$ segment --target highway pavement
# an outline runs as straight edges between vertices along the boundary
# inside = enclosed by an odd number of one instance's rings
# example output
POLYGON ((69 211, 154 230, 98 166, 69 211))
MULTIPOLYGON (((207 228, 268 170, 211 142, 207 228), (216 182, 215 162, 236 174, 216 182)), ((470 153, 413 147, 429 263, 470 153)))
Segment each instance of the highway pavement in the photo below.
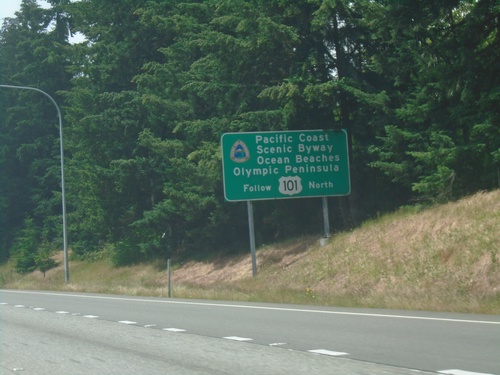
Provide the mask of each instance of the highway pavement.
POLYGON ((432 373, 458 375, 500 374, 500 316, 447 313, 342 308, 307 306, 118 296, 80 293, 0 290, 0 374, 20 373, 25 374, 165 374, 360 374, 401 374, 432 373))

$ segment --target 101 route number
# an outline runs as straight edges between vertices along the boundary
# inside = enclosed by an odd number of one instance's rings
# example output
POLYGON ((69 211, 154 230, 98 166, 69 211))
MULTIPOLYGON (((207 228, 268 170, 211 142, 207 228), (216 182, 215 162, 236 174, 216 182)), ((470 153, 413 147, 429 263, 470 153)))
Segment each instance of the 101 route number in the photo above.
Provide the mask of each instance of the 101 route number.
POLYGON ((298 176, 288 176, 286 177, 281 177, 279 180, 279 192, 282 194, 288 195, 292 195, 299 194, 302 190, 303 188, 301 182, 301 178, 298 176))

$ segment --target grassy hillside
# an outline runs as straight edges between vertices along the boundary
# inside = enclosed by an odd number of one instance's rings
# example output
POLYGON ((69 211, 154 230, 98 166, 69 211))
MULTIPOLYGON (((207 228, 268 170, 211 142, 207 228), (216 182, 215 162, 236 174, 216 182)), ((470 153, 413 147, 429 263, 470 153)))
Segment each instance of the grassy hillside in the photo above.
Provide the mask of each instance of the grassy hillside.
MULTIPOLYGON (((252 279, 250 255, 219 258, 205 261, 191 261, 181 265, 173 263, 172 290, 174 297, 320 304, 324 305, 351 306, 491 313, 500 313, 500 191, 481 193, 455 202, 426 209, 406 208, 366 223, 352 232, 336 234, 322 247, 318 238, 308 237, 262 247, 257 251, 258 276, 252 279)), ((65 286, 62 267, 47 272, 45 279, 39 271, 22 277, 12 272, 9 264, 0 267, 0 285, 6 288, 49 289, 117 293, 140 295, 165 296, 167 292, 166 262, 119 268, 112 268, 104 255, 101 260, 91 263, 70 261, 70 283, 65 286)))

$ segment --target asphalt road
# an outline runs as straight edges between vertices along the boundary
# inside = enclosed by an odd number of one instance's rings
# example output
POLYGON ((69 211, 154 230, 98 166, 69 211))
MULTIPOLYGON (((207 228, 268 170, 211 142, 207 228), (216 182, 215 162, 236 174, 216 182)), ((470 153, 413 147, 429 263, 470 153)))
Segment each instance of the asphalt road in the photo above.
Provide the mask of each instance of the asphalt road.
POLYGON ((15 291, 0 290, 0 371, 28 374, 115 374, 152 374, 161 373, 184 374, 371 374, 415 374, 415 370, 426 372, 457 375, 484 374, 500 375, 500 316, 358 309, 344 309, 304 306, 129 297, 73 293, 15 291))

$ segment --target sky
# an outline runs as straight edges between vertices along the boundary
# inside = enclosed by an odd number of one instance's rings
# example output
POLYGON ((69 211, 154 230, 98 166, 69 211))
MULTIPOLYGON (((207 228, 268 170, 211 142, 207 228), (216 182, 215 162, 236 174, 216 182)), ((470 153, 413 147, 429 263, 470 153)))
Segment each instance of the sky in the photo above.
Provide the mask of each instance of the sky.
MULTIPOLYGON (((3 19, 7 17, 14 17, 15 12, 20 10, 20 5, 22 1, 23 0, 0 0, 0 23, 3 23, 3 19)), ((39 5, 43 7, 49 6, 46 2, 42 0, 38 0, 39 5)))
MULTIPOLYGON (((14 13, 20 10, 20 5, 21 7, 22 0, 0 0, 0 28, 3 23, 4 18, 9 17, 14 17, 14 13)), ((70 38, 69 43, 78 43, 83 41, 84 39, 79 33, 70 38)), ((50 4, 43 0, 37 0, 39 5, 44 8, 49 8, 50 4)))

